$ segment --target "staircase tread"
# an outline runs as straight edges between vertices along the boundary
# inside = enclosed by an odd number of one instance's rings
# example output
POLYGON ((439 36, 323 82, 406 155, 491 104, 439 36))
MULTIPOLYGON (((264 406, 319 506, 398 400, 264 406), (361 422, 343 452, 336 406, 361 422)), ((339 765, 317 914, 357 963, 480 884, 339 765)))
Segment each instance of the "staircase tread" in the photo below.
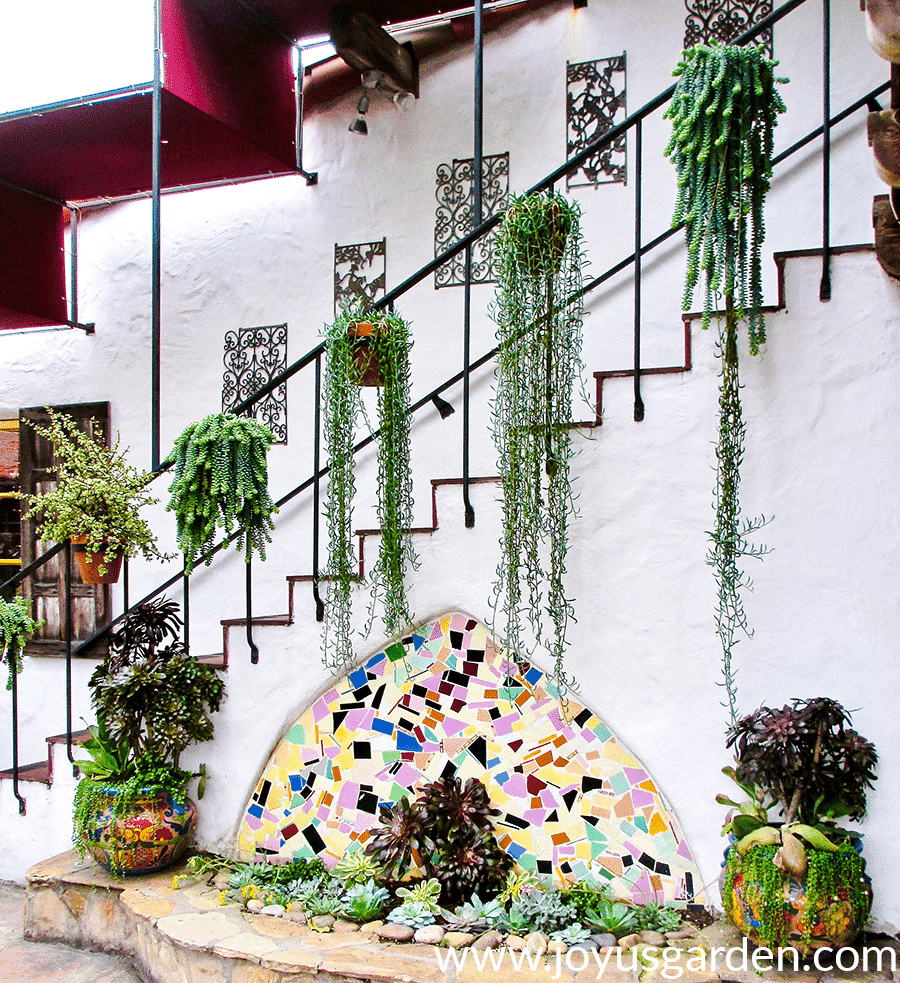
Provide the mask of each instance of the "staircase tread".
POLYGON ((213 653, 202 656, 196 657, 195 661, 201 664, 214 666, 225 667, 226 665, 224 653, 213 653))
MULTIPOLYGON (((90 738, 90 733, 88 729, 81 729, 72 733, 72 742, 78 744, 82 743, 90 738)), ((66 732, 59 734, 50 736, 46 738, 47 744, 62 744, 67 743, 68 736, 66 732)))
MULTIPOLYGON (((18 769, 18 777, 20 781, 25 781, 42 783, 49 786, 51 783, 51 778, 50 767, 48 761, 38 762, 25 765, 20 765, 18 769)), ((9 768, 4 770, 0 771, 0 779, 6 778, 13 779, 13 769, 9 768)))
MULTIPOLYGON (((251 619, 252 625, 269 625, 284 626, 292 624, 292 620, 289 614, 279 614, 277 615, 255 616, 251 619)), ((231 627, 244 625, 248 622, 245 616, 244 618, 224 619, 220 622, 223 627, 231 627)))

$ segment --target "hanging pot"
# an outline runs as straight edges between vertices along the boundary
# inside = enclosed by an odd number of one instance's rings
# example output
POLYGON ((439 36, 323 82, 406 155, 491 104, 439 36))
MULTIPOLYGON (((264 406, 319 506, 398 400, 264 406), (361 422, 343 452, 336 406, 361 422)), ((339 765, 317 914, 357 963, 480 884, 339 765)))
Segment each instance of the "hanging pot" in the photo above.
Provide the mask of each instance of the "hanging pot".
POLYGON ((87 551, 84 544, 88 541, 86 536, 72 536, 71 540, 83 582, 87 584, 113 584, 117 582, 120 575, 123 557, 123 552, 119 550, 100 551, 95 553, 87 551), (106 573, 100 574, 100 567, 105 568, 106 573))
POLYGON ((371 322, 361 321, 348 324, 348 335, 353 341, 352 351, 353 359, 352 377, 356 384, 363 387, 379 387, 385 384, 382 370, 378 353, 374 345, 374 339, 383 329, 382 325, 371 322))
POLYGON ((510 207, 509 213, 511 220, 517 218, 517 209, 521 208, 531 219, 530 234, 518 243, 516 249, 516 260, 520 269, 533 279, 541 279, 559 272, 565 253, 566 244, 571 228, 571 215, 558 201, 550 200, 538 209, 529 209, 525 203, 521 206, 515 204, 510 207))
POLYGON ((893 63, 900 63, 900 0, 865 0, 867 36, 874 51, 882 58, 893 63))
POLYGON ((84 846, 93 859, 104 869, 128 876, 156 871, 174 864, 184 853, 190 844, 196 823, 197 807, 187 795, 179 799, 165 790, 141 792, 122 806, 116 818, 113 804, 119 789, 111 785, 96 793, 91 821, 85 828, 84 846))

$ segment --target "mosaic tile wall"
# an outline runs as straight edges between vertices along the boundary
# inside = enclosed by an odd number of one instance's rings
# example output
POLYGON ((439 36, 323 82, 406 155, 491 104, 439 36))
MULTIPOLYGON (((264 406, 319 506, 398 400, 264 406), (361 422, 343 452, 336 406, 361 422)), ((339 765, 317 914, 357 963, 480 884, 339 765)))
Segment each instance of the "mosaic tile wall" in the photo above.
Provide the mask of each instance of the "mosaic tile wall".
POLYGON ((366 841, 380 803, 392 803, 429 781, 451 774, 486 782, 493 804, 502 811, 494 824, 502 846, 524 867, 564 880, 591 875, 608 881, 615 894, 635 900, 697 901, 701 882, 688 845, 652 778, 595 714, 569 698, 564 719, 555 687, 539 668, 508 662, 489 636, 487 628, 467 614, 451 613, 431 622, 371 657, 331 688, 297 719, 275 750, 247 806, 239 833, 239 850, 243 860, 320 856, 328 865, 366 841))

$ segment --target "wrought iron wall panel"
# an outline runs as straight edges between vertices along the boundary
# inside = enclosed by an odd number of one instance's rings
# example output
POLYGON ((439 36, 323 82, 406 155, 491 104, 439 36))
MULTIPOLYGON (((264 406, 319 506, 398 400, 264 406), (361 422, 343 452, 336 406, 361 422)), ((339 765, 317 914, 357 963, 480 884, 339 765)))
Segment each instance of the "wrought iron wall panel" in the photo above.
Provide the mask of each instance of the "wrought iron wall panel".
MULTIPOLYGON (((222 407, 226 413, 267 383, 287 367, 287 324, 245 328, 225 333, 225 344, 222 407)), ((275 443, 287 444, 287 386, 283 383, 270 394, 257 402, 253 408, 253 418, 269 427, 275 438, 275 443)))
MULTIPOLYGON (((771 0, 685 0, 686 11, 684 47, 689 48, 698 43, 708 43, 712 41, 728 43, 771 12, 773 8, 771 0)), ((759 40, 766 48, 768 56, 772 58, 773 38, 771 29, 762 34, 759 40)))
MULTIPOLYGON (((439 165, 436 172, 437 202, 435 229, 435 256, 472 231, 473 185, 474 158, 470 158, 439 165)), ((482 157, 482 206, 483 220, 506 207, 509 191, 509 152, 482 157)), ((494 250, 495 232, 491 231, 473 246, 471 283, 495 282, 494 250)), ((435 272, 435 288, 465 284, 465 255, 460 255, 442 266, 435 272)))
MULTIPOLYGON (((620 56, 567 64, 567 157, 572 157, 626 118, 626 57, 624 53, 620 56)), ((592 156, 575 173, 567 176, 567 187, 580 186, 595 186, 606 183, 626 183, 626 135, 622 134, 613 144, 592 156)))
POLYGON ((335 314, 359 304, 369 306, 384 295, 386 287, 386 239, 380 241, 343 245, 335 244, 334 267, 334 306, 335 314))

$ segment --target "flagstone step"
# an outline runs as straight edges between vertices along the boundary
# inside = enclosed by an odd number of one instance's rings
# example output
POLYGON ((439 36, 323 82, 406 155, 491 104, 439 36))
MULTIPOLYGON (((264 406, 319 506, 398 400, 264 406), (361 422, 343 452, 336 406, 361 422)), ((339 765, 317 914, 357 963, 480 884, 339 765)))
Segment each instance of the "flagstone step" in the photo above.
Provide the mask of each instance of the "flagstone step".
POLYGON ((770 983, 877 983, 891 979, 900 961, 900 941, 870 936, 843 953, 840 970, 831 956, 805 970, 764 965, 762 977, 753 965, 744 940, 731 925, 718 921, 689 940, 690 947, 664 962, 660 950, 608 950, 571 952, 561 956, 528 955, 500 949, 484 952, 474 948, 450 950, 427 945, 379 942, 371 931, 322 934, 288 919, 247 912, 235 904, 220 905, 218 890, 204 879, 187 880, 176 890, 172 876, 184 871, 183 865, 164 872, 118 881, 90 863, 80 863, 71 851, 31 867, 28 876, 24 938, 38 942, 59 942, 131 956, 138 972, 153 983, 433 983, 594 983, 662 983, 676 979, 686 983, 753 983, 760 978, 770 983), (854 955, 859 972, 849 970, 849 954, 854 955), (713 949, 719 952, 716 963, 711 962, 713 949))

